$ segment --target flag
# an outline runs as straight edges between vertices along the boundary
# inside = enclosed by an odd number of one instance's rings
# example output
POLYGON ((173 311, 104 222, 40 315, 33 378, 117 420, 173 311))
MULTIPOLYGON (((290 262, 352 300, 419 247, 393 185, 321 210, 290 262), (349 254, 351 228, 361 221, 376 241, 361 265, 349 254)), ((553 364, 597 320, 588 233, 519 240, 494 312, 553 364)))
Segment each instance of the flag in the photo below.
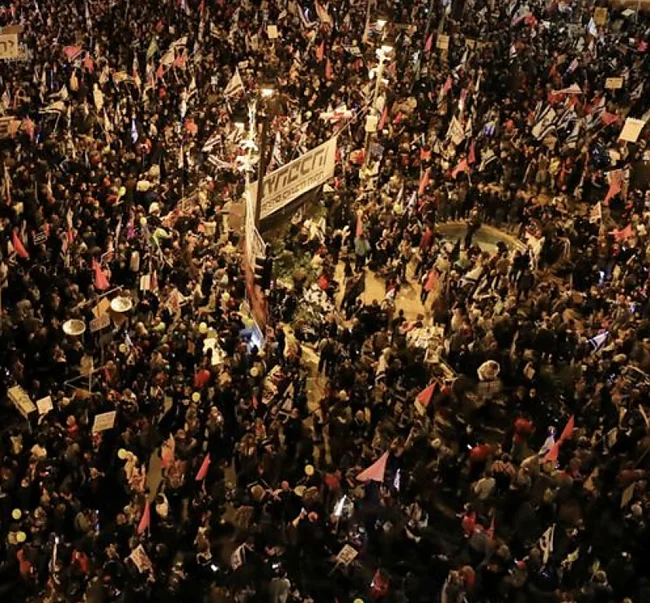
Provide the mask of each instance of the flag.
POLYGON ((469 151, 467 159, 467 162, 470 166, 476 162, 475 146, 475 142, 473 139, 470 144, 469 151))
POLYGON ((355 237, 362 237, 363 235, 363 216, 362 212, 358 212, 355 233, 355 237))
POLYGON ((427 53, 431 51, 432 47, 433 39, 433 33, 431 33, 427 39, 425 45, 424 51, 427 53))
POLYGON ((550 556, 553 552, 553 545, 554 537, 555 525, 553 525, 544 532, 540 538, 538 543, 538 547, 542 553, 542 555, 544 566, 548 563, 550 556))
POLYGON ((634 235, 634 231, 631 224, 628 224, 625 228, 621 229, 615 229, 612 233, 617 241, 624 241, 628 238, 632 237, 634 235))
POLYGON ((205 457, 197 474, 195 480, 197 481, 201 481, 205 479, 207 475, 208 470, 210 463, 210 454, 208 453, 205 457))
POLYGON ((158 44, 156 36, 155 36, 153 37, 152 37, 151 41, 147 50, 146 58, 148 62, 158 51, 158 44))
POLYGON ((600 118, 603 123, 607 126, 617 122, 619 118, 616 114, 610 113, 606 111, 604 111, 600 114, 600 118))
POLYGON ((421 196, 423 195, 430 181, 430 168, 427 168, 422 175, 419 185, 418 191, 418 195, 421 196))
POLYGON ((598 35, 598 31, 594 20, 593 17, 591 17, 587 27, 587 33, 593 37, 597 37, 598 35))
POLYGON ((69 62, 73 62, 75 60, 80 56, 83 51, 82 47, 74 46, 66 46, 63 48, 63 52, 69 62))
POLYGON ((143 533, 146 529, 150 527, 150 504, 147 498, 145 505, 143 513, 137 528, 137 534, 139 535, 143 533))
POLYGON ((453 179, 456 179, 460 173, 464 172, 469 174, 471 170, 468 163, 468 159, 463 159, 454 169, 451 174, 453 179))
POLYGON ((324 24, 333 25, 333 21, 332 17, 328 14, 327 10, 322 6, 318 0, 315 0, 315 7, 317 15, 320 21, 324 24))
POLYGON ((388 116, 388 107, 385 105, 378 125, 377 129, 380 133, 383 130, 388 116))
POLYGON ((322 61, 324 57, 324 49, 325 41, 323 40, 320 45, 316 47, 316 57, 318 62, 322 61))
POLYGON ((436 384, 437 383, 433 382, 418 394, 415 400, 420 403, 420 405, 426 408, 430 403, 434 392, 436 388, 436 384))
POLYGON ((244 86, 238 68, 236 68, 235 73, 226 87, 224 91, 224 97, 228 98, 244 91, 244 86))
POLYGON ((61 114, 66 111, 66 107, 64 101, 57 101, 40 110, 40 113, 54 113, 61 114))
POLYGON ((99 263, 94 259, 92 261, 92 265, 94 272, 94 285, 98 290, 103 291, 109 288, 110 286, 109 282, 99 263))
POLYGON ((623 177, 623 170, 618 169, 613 171, 609 173, 609 180, 610 184, 609 189, 603 202, 606 206, 611 199, 620 193, 622 189, 623 177))
POLYGON ((161 62, 156 72, 156 78, 158 79, 162 79, 164 75, 164 66, 162 62, 161 62))
POLYGON ((385 473, 388 456, 388 450, 373 464, 358 475, 356 479, 359 481, 372 481, 383 482, 385 473))
POLYGON ((12 235, 12 244, 17 255, 22 258, 27 259, 30 257, 23 244, 18 234, 18 229, 14 229, 12 235))
POLYGON ((452 79, 450 75, 449 75, 446 80, 442 90, 444 96, 449 90, 450 91, 452 87, 452 79))
POLYGON ((83 65, 85 69, 88 73, 93 74, 94 70, 94 63, 89 53, 86 53, 86 55, 83 61, 83 65))
POLYGON ((574 415, 571 415, 560 437, 560 443, 566 440, 571 438, 573 433, 575 422, 574 415))
POLYGON ((333 75, 331 63, 331 62, 328 56, 326 63, 325 70, 325 75, 327 79, 332 79, 333 75))
MULTIPOLYGON (((566 94, 573 95, 578 94, 582 94, 582 91, 579 85, 574 83, 567 88, 552 91, 551 95, 557 95, 566 94)), ((573 68, 572 70, 576 68, 577 64, 573 68)))
POLYGON ((553 125, 557 115, 554 109, 549 105, 541 111, 539 117, 534 124, 531 131, 532 135, 538 140, 542 140, 554 129, 554 125, 553 125))
POLYGON ((548 452, 544 458, 544 462, 553 462, 553 463, 557 462, 559 455, 559 450, 560 442, 556 442, 551 448, 548 452))

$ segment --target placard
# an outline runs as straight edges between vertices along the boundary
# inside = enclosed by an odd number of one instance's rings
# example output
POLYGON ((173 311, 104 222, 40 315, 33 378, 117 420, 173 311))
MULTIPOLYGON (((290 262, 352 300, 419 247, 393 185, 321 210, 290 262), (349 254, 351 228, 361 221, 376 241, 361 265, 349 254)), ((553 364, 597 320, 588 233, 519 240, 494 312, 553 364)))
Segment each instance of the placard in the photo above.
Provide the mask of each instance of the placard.
POLYGON ((110 315, 105 313, 98 317, 90 321, 89 326, 91 333, 96 332, 108 327, 110 324, 111 319, 110 315))
POLYGON ((41 399, 37 400, 36 404, 38 411, 40 415, 44 415, 54 409, 52 401, 51 396, 48 396, 41 399))
POLYGON ((98 318, 107 312, 110 308, 110 303, 108 299, 104 296, 93 309, 92 311, 95 317, 98 318))
POLYGON ((16 33, 9 34, 0 34, 0 59, 4 60, 9 59, 14 59, 18 57, 18 52, 19 48, 18 43, 18 37, 16 33))
POLYGON ((336 557, 336 563, 343 565, 349 565, 358 555, 358 551, 351 546, 346 543, 336 557))
POLYGON ((39 245, 45 243, 47 240, 47 232, 44 230, 46 229, 42 229, 33 235, 33 244, 35 245, 39 245))
POLYGON ((646 122, 640 119, 632 118, 628 117, 626 120, 622 130, 618 139, 633 143, 636 142, 646 122))
POLYGON ((606 79, 605 86, 606 89, 610 89, 614 90, 622 88, 623 84, 623 77, 612 77, 606 79))
POLYGON ((604 26, 607 21, 608 16, 608 12, 607 8, 603 7, 596 7, 594 11, 594 21, 597 26, 604 26))
POLYGON ((20 386, 15 386, 7 389, 7 395, 18 411, 26 420, 32 412, 36 411, 36 407, 33 403, 24 389, 20 386))
POLYGON ((116 416, 116 411, 111 411, 95 415, 92 432, 95 433, 110 429, 114 427, 116 416))
POLYGON ((276 25, 268 25, 267 28, 267 34, 270 40, 271 39, 275 39, 279 38, 279 33, 276 25))
POLYGON ((441 34, 437 37, 437 48, 441 50, 448 50, 449 47, 450 37, 449 35, 441 34))
POLYGON ((133 562, 140 573, 144 573, 152 570, 152 564, 144 549, 142 545, 140 545, 135 549, 133 550, 129 557, 133 562))

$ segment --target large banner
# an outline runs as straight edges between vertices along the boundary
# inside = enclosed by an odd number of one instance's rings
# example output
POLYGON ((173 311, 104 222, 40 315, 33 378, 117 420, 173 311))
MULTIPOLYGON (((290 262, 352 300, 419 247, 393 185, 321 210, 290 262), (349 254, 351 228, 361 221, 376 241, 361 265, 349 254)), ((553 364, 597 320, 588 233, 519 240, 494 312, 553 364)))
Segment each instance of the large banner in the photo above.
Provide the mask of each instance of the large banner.
MULTIPOLYGON (((265 176, 264 181, 264 193, 262 198, 261 217, 263 219, 286 205, 301 195, 325 182, 334 175, 336 147, 337 138, 335 137, 326 142, 284 166, 265 176)), ((254 201, 257 196, 257 182, 250 184, 250 195, 254 201)))

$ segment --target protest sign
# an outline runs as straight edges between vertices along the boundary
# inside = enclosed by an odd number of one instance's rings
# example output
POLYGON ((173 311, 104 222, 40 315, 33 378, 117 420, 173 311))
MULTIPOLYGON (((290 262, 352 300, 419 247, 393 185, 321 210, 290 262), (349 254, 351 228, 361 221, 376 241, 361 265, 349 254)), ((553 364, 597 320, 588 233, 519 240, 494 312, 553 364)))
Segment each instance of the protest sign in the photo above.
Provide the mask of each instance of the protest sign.
POLYGON ((95 415, 92 432, 95 433, 107 430, 113 428, 115 422, 116 416, 116 411, 110 411, 96 415, 95 415))
POLYGON ((605 86, 606 89, 611 89, 613 90, 622 88, 623 84, 623 78, 621 77, 612 77, 606 79, 605 86))
POLYGON ((346 543, 336 557, 336 563, 343 565, 349 565, 358 555, 358 551, 346 543))
POLYGON ((437 48, 441 50, 449 50, 450 35, 440 34, 437 39, 437 48))
POLYGON ((53 410, 53 405, 52 400, 50 395, 41 399, 37 400, 36 404, 38 411, 40 415, 46 415, 49 411, 53 410))
POLYGON ((626 120, 622 130, 618 139, 633 143, 636 142, 645 124, 645 121, 639 119, 628 117, 626 120))

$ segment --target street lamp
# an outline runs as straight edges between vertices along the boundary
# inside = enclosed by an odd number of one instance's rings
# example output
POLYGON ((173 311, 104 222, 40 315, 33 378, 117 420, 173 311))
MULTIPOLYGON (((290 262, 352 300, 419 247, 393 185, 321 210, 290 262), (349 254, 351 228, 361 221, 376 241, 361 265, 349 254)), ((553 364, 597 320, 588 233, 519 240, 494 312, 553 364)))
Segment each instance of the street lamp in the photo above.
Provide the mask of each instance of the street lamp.
POLYGON ((273 83, 269 82, 264 82, 260 88, 261 100, 260 104, 262 123, 262 129, 259 149, 258 172, 257 186, 254 219, 255 227, 259 230, 261 218, 261 210, 263 195, 264 178, 266 170, 266 159, 268 132, 270 123, 270 117, 271 103, 269 102, 275 94, 275 87, 273 83))
POLYGON ((376 78, 371 110, 369 112, 366 121, 366 136, 364 148, 364 168, 368 167, 370 156, 370 146, 372 134, 377 130, 379 115, 379 110, 377 105, 383 81, 383 75, 385 68, 391 57, 390 56, 395 46, 386 38, 376 52, 378 63, 375 73, 376 78))

